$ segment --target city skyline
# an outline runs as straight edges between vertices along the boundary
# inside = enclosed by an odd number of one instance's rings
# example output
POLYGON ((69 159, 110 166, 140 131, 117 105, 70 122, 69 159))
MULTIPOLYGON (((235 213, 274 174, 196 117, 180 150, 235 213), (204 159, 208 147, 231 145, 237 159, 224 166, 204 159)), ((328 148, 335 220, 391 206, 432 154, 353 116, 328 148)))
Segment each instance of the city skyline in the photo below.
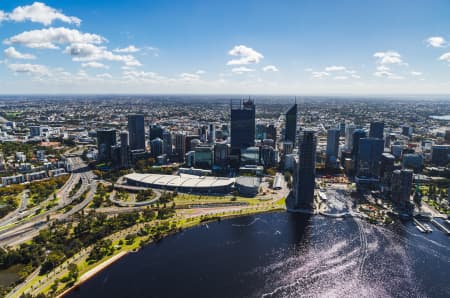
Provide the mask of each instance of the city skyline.
POLYGON ((450 51, 448 47, 450 19, 446 1, 411 2, 406 1, 367 3, 348 1, 339 4, 326 1, 288 1, 281 5, 273 1, 217 2, 188 1, 168 4, 161 1, 135 1, 132 6, 125 2, 109 5, 104 1, 79 1, 75 4, 59 1, 3 1, 0 6, 0 50, 0 89, 3 94, 43 93, 47 94, 88 93, 132 93, 273 94, 441 94, 450 91, 450 51))

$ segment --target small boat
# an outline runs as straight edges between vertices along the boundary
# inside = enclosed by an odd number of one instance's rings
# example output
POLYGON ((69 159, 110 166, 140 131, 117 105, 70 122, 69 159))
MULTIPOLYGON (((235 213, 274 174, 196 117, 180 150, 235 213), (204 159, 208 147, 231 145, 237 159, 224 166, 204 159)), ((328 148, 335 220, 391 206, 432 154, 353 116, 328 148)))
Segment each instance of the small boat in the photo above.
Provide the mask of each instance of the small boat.
POLYGON ((424 226, 426 231, 429 232, 433 232, 433 229, 427 224, 423 224, 423 226, 424 226))
POLYGON ((421 227, 417 225, 416 226, 416 227, 420 232, 425 233, 427 232, 421 227))

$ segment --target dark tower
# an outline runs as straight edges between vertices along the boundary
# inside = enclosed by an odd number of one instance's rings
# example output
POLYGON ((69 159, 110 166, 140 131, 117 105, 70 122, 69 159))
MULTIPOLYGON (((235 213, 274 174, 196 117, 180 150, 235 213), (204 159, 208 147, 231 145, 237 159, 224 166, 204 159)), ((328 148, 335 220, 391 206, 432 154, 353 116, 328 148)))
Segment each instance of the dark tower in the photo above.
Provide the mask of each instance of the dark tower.
POLYGON ((288 109, 285 115, 286 120, 285 127, 285 141, 289 141, 293 143, 294 147, 295 145, 296 138, 297 118, 297 104, 294 104, 293 106, 288 109))
POLYGON ((140 149, 145 150, 145 136, 144 119, 144 115, 140 114, 135 114, 137 115, 129 115, 128 118, 128 124, 129 138, 130 148, 131 150, 135 150, 140 149))
POLYGON ((305 130, 301 132, 299 140, 299 162, 296 175, 295 183, 294 200, 293 209, 312 209, 314 200, 315 178, 316 154, 317 141, 316 136, 316 132, 312 130, 305 130))
POLYGON ((98 160, 101 161, 110 161, 111 159, 111 146, 117 145, 116 144, 116 130, 112 129, 102 129, 97 131, 97 135, 98 155, 98 160))
POLYGON ((248 99, 247 101, 231 102, 231 124, 230 122, 231 130, 231 154, 239 156, 241 151, 239 150, 254 146, 255 136, 255 105, 252 100, 248 99))

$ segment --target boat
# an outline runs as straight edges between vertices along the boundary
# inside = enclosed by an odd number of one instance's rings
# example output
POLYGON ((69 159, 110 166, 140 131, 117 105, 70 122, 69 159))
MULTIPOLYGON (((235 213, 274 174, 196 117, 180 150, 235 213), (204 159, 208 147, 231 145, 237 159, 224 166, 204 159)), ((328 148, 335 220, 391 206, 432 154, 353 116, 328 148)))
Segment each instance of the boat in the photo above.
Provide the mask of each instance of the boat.
POLYGON ((432 232, 433 230, 429 225, 425 223, 424 225, 423 223, 424 229, 425 227, 426 232, 432 232))
POLYGON ((417 225, 416 226, 416 227, 420 232, 425 233, 427 232, 421 227, 417 225))

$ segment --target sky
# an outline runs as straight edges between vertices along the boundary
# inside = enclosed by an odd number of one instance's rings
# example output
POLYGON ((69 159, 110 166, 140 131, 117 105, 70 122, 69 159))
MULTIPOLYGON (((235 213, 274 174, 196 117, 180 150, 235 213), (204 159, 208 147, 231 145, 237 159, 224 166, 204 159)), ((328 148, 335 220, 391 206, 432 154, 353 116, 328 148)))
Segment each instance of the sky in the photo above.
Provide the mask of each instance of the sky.
POLYGON ((281 1, 257 0, 191 0, 127 0, 63 0, 39 2, 0 0, 0 94, 243 94, 339 95, 344 94, 448 94, 450 90, 450 2, 446 0, 380 0, 376 1, 346 0, 285 0, 281 1))

